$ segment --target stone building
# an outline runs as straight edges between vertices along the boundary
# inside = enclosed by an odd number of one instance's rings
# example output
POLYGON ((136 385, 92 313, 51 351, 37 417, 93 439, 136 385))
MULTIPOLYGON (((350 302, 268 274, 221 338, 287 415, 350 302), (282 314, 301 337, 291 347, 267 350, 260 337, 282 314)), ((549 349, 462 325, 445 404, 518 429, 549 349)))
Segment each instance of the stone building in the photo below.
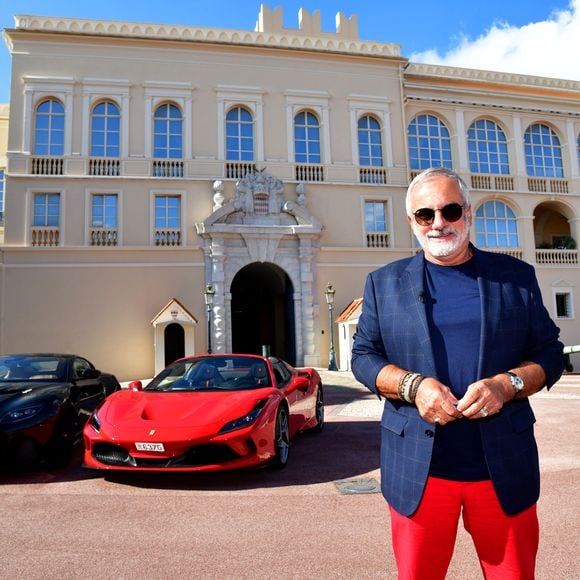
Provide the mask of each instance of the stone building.
POLYGON ((281 7, 273 11, 263 5, 254 31, 16 15, 14 28, 3 31, 12 59, 10 104, 0 110, 0 165, 2 189, 3 242, 0 246, 0 351, 76 351, 123 379, 147 377, 177 356, 195 352, 268 351, 299 365, 327 366, 331 346, 325 289, 330 282, 335 292, 333 310, 337 315, 362 293, 366 273, 387 262, 411 255, 417 248, 405 218, 404 195, 411 177, 430 165, 454 166, 471 186, 475 220, 471 239, 481 248, 511 253, 535 265, 546 305, 559 324, 565 344, 580 344, 580 330, 574 321, 580 272, 575 241, 580 238, 580 82, 412 63, 402 55, 400 45, 359 40, 356 16, 336 15, 336 32, 322 32, 319 12, 299 11, 298 29, 283 28, 281 7))

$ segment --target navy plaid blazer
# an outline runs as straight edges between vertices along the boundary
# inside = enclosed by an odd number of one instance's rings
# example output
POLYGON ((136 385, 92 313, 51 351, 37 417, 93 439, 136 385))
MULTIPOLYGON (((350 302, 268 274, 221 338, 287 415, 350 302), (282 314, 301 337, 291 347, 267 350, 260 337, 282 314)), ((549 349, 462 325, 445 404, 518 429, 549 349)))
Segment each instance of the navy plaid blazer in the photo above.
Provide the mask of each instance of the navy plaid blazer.
MULTIPOLYGON (((494 375, 516 367, 526 359, 540 364, 546 373, 546 385, 549 389, 559 378, 564 368, 563 345, 558 339, 559 331, 544 306, 533 266, 511 256, 481 251, 472 246, 475 260, 482 307, 480 351, 478 358, 478 378, 494 375)), ((428 376, 436 377, 436 369, 424 304, 424 253, 420 251, 416 256, 391 263, 368 275, 365 286, 362 311, 354 340, 352 355, 352 370, 356 378, 376 394, 376 377, 384 366, 390 364, 428 376)), ((508 514, 516 514, 534 504, 539 496, 539 462, 533 427, 535 418, 528 400, 524 398, 508 402, 499 413, 479 422, 484 452, 491 479, 503 509, 508 514)), ((428 475, 435 433, 434 426, 422 419, 415 407, 397 399, 386 399, 381 424, 381 483, 384 496, 394 509, 406 516, 413 514, 419 505, 428 475)))

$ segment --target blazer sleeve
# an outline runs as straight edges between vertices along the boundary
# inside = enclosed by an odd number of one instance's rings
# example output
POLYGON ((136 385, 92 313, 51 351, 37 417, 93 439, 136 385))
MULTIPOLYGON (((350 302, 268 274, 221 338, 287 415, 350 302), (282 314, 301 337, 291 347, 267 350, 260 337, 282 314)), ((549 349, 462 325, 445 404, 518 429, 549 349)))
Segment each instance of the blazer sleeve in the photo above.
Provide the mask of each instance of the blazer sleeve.
POLYGON ((565 363, 563 352, 563 345, 559 340, 559 329, 550 317, 543 303, 541 293, 534 270, 530 267, 531 273, 529 314, 530 318, 526 349, 527 359, 542 366, 546 374, 546 385, 548 389, 559 379, 564 369, 565 363))
POLYGON ((377 294, 373 274, 367 276, 364 290, 362 310, 355 335, 352 351, 351 366, 355 378, 380 397, 376 387, 376 378, 382 368, 390 363, 389 359, 385 350, 380 328, 380 317, 378 313, 377 294))

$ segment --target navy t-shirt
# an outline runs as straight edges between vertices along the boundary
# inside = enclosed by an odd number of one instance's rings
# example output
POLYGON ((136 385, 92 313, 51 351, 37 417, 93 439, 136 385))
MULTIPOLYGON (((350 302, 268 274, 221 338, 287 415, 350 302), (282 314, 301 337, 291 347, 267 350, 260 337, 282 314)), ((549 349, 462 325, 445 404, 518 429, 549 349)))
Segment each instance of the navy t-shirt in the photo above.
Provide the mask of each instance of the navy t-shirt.
MULTIPOLYGON (((426 313, 432 339, 432 346, 435 359, 438 379, 450 388, 458 399, 462 397, 469 385, 477 380, 477 369, 480 345, 481 323, 481 303, 476 273, 475 258, 457 266, 440 266, 426 261, 425 277, 426 313)), ((477 481, 490 479, 483 451, 479 424, 477 420, 460 419, 442 426, 437 426, 429 475, 459 481, 477 481)))

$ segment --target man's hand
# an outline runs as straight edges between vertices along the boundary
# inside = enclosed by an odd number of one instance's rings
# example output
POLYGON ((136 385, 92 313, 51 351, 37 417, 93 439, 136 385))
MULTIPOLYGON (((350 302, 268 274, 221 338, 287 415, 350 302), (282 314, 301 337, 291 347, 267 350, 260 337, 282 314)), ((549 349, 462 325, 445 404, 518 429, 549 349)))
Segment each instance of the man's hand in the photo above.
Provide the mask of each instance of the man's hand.
POLYGON ((461 412, 466 419, 483 419, 499 412, 505 403, 513 398, 514 392, 508 377, 505 375, 497 375, 493 377, 483 379, 469 385, 465 394, 459 401, 456 409, 461 412))
POLYGON ((461 418, 463 414, 456 408, 458 401, 449 388, 435 379, 427 377, 420 384, 415 400, 415 404, 422 418, 427 421, 434 424, 443 425, 461 418))

